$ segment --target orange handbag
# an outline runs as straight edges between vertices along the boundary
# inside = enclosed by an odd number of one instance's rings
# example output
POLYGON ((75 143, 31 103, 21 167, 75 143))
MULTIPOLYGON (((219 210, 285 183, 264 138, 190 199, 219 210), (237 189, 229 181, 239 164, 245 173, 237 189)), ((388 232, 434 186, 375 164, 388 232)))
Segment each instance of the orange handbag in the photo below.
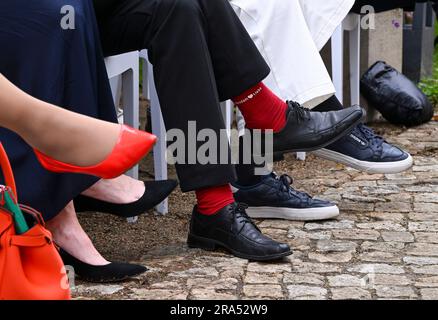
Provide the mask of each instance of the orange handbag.
POLYGON ((29 230, 22 234, 17 234, 12 211, 5 206, 5 197, 7 192, 8 199, 12 199, 17 206, 17 194, 13 175, 10 164, 5 151, 0 142, 0 163, 6 186, 0 186, 0 300, 70 300, 70 290, 64 265, 52 240, 52 235, 44 226, 44 222, 41 214, 31 208, 24 206, 19 206, 29 225, 29 230))

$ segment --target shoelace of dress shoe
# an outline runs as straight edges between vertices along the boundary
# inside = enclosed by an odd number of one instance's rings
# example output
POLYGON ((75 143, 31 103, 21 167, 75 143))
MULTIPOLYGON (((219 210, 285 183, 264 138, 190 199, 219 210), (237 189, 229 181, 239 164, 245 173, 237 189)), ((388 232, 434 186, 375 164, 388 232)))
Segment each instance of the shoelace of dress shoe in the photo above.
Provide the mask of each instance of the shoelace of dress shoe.
POLYGON ((279 182, 279 191, 283 192, 287 192, 291 195, 296 197, 304 201, 309 201, 313 198, 310 195, 305 192, 299 191, 293 188, 292 185, 294 181, 293 178, 286 174, 279 176, 274 172, 272 173, 276 176, 275 177, 279 182))
POLYGON ((288 106, 292 108, 291 109, 295 112, 293 112, 296 118, 297 122, 310 120, 311 116, 310 115, 310 110, 305 108, 298 103, 299 102, 291 101, 287 101, 288 106))
POLYGON ((248 205, 244 203, 237 203, 233 209, 232 207, 232 212, 235 218, 239 223, 241 226, 239 230, 237 230, 238 235, 241 232, 247 223, 251 224, 253 226, 260 232, 260 230, 248 215, 245 210, 248 209, 248 205))
POLYGON ((370 144, 371 148, 381 154, 383 150, 383 144, 385 141, 383 137, 377 135, 372 129, 361 123, 355 127, 353 131, 354 134, 358 134, 370 142, 370 144))

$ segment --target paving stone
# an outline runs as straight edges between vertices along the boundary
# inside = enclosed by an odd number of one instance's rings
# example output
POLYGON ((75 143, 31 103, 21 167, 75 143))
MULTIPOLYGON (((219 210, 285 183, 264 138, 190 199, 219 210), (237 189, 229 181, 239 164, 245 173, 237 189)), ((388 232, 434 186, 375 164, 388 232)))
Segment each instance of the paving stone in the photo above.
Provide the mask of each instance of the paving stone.
POLYGON ((409 226, 408 227, 410 231, 414 231, 431 232, 438 232, 438 221, 425 221, 423 222, 409 222, 409 226))
POLYGON ((293 272, 304 273, 322 273, 320 274, 329 273, 336 273, 340 271, 341 269, 340 267, 332 264, 322 263, 321 263, 299 262, 301 263, 295 263, 292 267, 293 272))
POLYGON ((325 262, 340 263, 344 263, 350 261, 352 258, 352 253, 350 252, 329 253, 322 254, 318 253, 310 252, 308 256, 310 260, 316 260, 314 261, 325 263, 325 262))
POLYGON ((340 275, 332 276, 328 276, 327 278, 331 287, 359 287, 364 286, 365 283, 362 277, 355 276, 348 274, 342 274, 340 275))
POLYGON ((418 243, 411 243, 413 244, 408 244, 406 250, 407 254, 418 256, 438 256, 438 244, 418 243))
POLYGON ((125 287, 121 285, 77 285, 72 290, 73 294, 79 295, 88 294, 92 294, 105 295, 103 296, 109 295, 113 295, 125 289, 125 287))
POLYGON ((246 297, 255 298, 271 298, 276 299, 283 298, 283 293, 282 289, 280 285, 265 284, 259 285, 252 284, 248 284, 243 287, 243 292, 246 297))
POLYGON ((277 284, 279 283, 281 278, 281 274, 268 274, 270 275, 252 272, 248 272, 245 277, 244 282, 244 283, 251 284, 277 284))
POLYGON ((305 229, 310 230, 325 230, 342 229, 346 229, 353 228, 354 224, 354 221, 348 220, 343 220, 341 221, 330 221, 326 222, 310 223, 306 223, 304 226, 305 229))
POLYGON ((252 262, 248 264, 247 272, 266 273, 274 273, 291 272, 291 265, 289 264, 281 263, 283 264, 273 263, 262 263, 252 262))
POLYGON ((378 251, 391 253, 398 252, 402 251, 405 247, 405 243, 395 242, 373 242, 367 241, 362 243, 361 247, 362 251, 366 252, 367 251, 378 251))
POLYGON ((364 214, 367 215, 365 216, 372 218, 373 220, 384 221, 390 221, 401 222, 405 220, 406 218, 406 214, 398 213, 390 212, 392 213, 382 212, 368 212, 364 214))
POLYGON ((375 221, 377 222, 373 222, 357 223, 356 226, 360 229, 367 229, 378 230, 397 231, 404 231, 407 229, 401 225, 401 224, 390 221, 375 221))
POLYGON ((412 211, 412 207, 410 202, 400 202, 396 202, 376 203, 376 211, 395 212, 405 212, 407 213, 412 211))
POLYGON ((421 289, 420 291, 422 299, 427 300, 438 300, 438 288, 424 288, 426 289, 421 289))
POLYGON ((299 238, 301 238, 313 240, 317 240, 330 239, 332 235, 332 231, 325 231, 307 232, 302 230, 296 229, 290 229, 288 232, 288 238, 294 239, 299 238))
POLYGON ((434 203, 438 203, 438 193, 423 193, 425 194, 421 194, 415 195, 415 202, 434 203))
POLYGON ((370 284, 371 286, 376 285, 380 285, 399 286, 406 286, 411 284, 411 280, 407 277, 403 275, 381 274, 375 274, 370 280, 370 284))
POLYGON ((351 241, 339 240, 319 240, 317 243, 317 251, 324 252, 340 252, 351 251, 355 251, 358 245, 357 243, 351 241))
POLYGON ((362 196, 348 193, 344 193, 343 195, 342 193, 342 198, 346 200, 349 200, 353 202, 360 202, 371 203, 382 202, 386 202, 385 198, 374 197, 368 196, 362 196))
POLYGON ((346 229, 344 230, 333 230, 332 232, 335 239, 359 240, 376 240, 380 237, 380 233, 379 232, 374 230, 352 229, 346 229))
POLYGON ((358 300, 371 299, 371 293, 367 290, 362 288, 354 287, 346 287, 342 288, 335 288, 331 289, 332 295, 332 299, 339 300, 358 300))
POLYGON ((327 295, 327 290, 324 288, 311 286, 297 285, 291 285, 287 287, 290 299, 298 299, 302 298, 315 299, 325 299, 327 295))
POLYGON ((391 263, 398 263, 402 260, 400 256, 396 254, 389 252, 372 251, 370 252, 364 252, 359 254, 358 259, 367 262, 372 262, 391 263))
POLYGON ((148 300, 186 300, 188 296, 188 292, 181 290, 177 290, 149 289, 145 289, 131 288, 132 294, 130 295, 131 299, 148 300))
POLYGON ((364 187, 362 190, 362 194, 367 195, 380 195, 378 196, 392 194, 397 194, 401 192, 401 188, 399 186, 393 185, 384 185, 386 186, 372 187, 364 187))
POLYGON ((359 264, 354 266, 347 269, 349 272, 353 272, 369 274, 379 273, 390 274, 402 274, 406 271, 400 266, 396 266, 387 264, 359 264))
POLYGON ((198 287, 214 290, 236 290, 239 282, 236 278, 224 278, 216 280, 214 280, 206 278, 205 279, 201 278, 193 278, 187 280, 187 287, 190 288, 200 288, 198 287))
POLYGON ((418 203, 414 203, 414 211, 419 212, 424 212, 429 213, 431 212, 438 213, 438 203, 426 203, 416 202, 418 203))
POLYGON ((413 273, 418 274, 434 275, 438 275, 438 265, 427 265, 429 266, 425 266, 417 267, 413 266, 409 269, 411 269, 413 273))
POLYGON ((375 286, 376 293, 378 297, 391 298, 398 298, 402 297, 411 298, 416 298, 417 296, 413 289, 411 287, 405 286, 382 286, 378 285, 380 286, 375 286))
POLYGON ((384 241, 393 242, 400 242, 407 243, 414 242, 414 237, 411 233, 407 232, 400 232, 386 231, 382 231, 381 235, 384 241))
POLYGON ((418 287, 434 287, 438 288, 438 276, 429 276, 425 277, 418 277, 415 282, 415 286, 418 287))
POLYGON ((422 257, 410 256, 406 256, 408 257, 404 257, 403 260, 406 264, 411 264, 423 266, 428 265, 438 265, 438 257, 422 257))
POLYGON ((170 273, 169 276, 172 277, 182 278, 195 277, 206 277, 204 276, 213 277, 218 277, 219 275, 218 271, 215 268, 211 267, 205 267, 203 268, 194 268, 182 271, 174 272, 170 273))
POLYGON ((286 273, 284 275, 283 282, 286 284, 309 284, 313 285, 322 286, 324 285, 324 276, 319 275, 310 273, 308 274, 286 273))
POLYGON ((414 235, 416 242, 421 243, 421 242, 438 244, 438 233, 419 232, 415 232, 414 235))
POLYGON ((274 220, 266 220, 262 221, 259 225, 260 228, 285 229, 294 228, 301 228, 304 226, 304 222, 286 220, 278 219, 274 220))
POLYGON ((375 206, 373 202, 359 202, 347 201, 343 201, 339 203, 338 204, 339 208, 342 212, 343 211, 366 212, 373 211, 375 206))
POLYGON ((190 293, 190 298, 193 300, 236 300, 238 299, 237 295, 231 293, 217 292, 217 291, 213 289, 203 288, 194 288, 190 293))
POLYGON ((438 221, 438 216, 436 213, 424 212, 412 212, 414 213, 409 213, 408 218, 409 216, 409 220, 420 221, 438 221))

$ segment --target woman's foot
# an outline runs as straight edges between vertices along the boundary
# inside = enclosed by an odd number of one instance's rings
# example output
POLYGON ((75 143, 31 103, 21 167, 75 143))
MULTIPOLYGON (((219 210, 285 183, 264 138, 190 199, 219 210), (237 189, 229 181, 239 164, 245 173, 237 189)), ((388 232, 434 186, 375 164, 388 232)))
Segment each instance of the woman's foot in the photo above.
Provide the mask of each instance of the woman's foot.
MULTIPOLYGON (((105 157, 102 161, 86 166, 80 166, 57 160, 57 156, 53 157, 43 153, 36 149, 34 150, 41 165, 45 168, 50 171, 61 173, 78 173, 92 175, 107 179, 115 178, 121 175, 140 161, 153 147, 157 140, 157 137, 151 134, 131 128, 122 124, 119 128, 119 136, 117 142, 113 145, 113 149, 108 153, 104 153, 105 157)), ((88 141, 82 144, 81 148, 87 147, 94 151, 87 151, 94 156, 97 154, 102 155, 102 152, 96 152, 95 148, 99 149, 99 147, 88 141)), ((76 157, 80 159, 84 158, 83 163, 94 157, 90 156, 86 153, 77 153, 76 157)), ((62 148, 57 145, 50 145, 54 148, 61 150, 62 148)), ((70 154, 71 150, 66 151, 64 148, 64 153, 70 154)), ((50 153, 55 155, 55 152, 50 153)))
POLYGON ((46 223, 46 227, 52 232, 54 241, 60 248, 60 254, 65 265, 72 266, 76 275, 77 275, 83 280, 91 282, 103 283, 108 282, 118 282, 145 272, 148 269, 143 266, 132 264, 107 261, 96 249, 87 235, 80 225, 72 202, 70 202, 56 217, 46 223))
POLYGON ((145 213, 160 203, 168 197, 178 185, 177 180, 149 181, 139 181, 127 176, 122 176, 115 179, 107 180, 101 180, 94 185, 79 196, 74 199, 76 210, 79 212, 89 211, 107 213, 126 218, 137 216, 145 213))
POLYGON ((108 265, 110 262, 103 258, 94 246, 88 236, 82 228, 77 218, 73 202, 70 202, 58 215, 49 221, 46 222, 46 228, 52 232, 55 243, 71 255, 85 263, 96 266, 101 266, 108 265))
POLYGON ((117 262, 112 262, 102 266, 96 266, 85 263, 74 257, 61 248, 60 251, 60 255, 65 265, 73 267, 75 275, 77 275, 81 280, 96 283, 101 283, 120 282, 143 273, 147 271, 147 268, 141 265, 117 262))
POLYGON ((100 180, 88 189, 83 192, 82 195, 95 199, 112 203, 121 204, 125 204, 134 202, 140 199, 144 194, 146 190, 144 182, 130 177, 126 175, 123 175, 113 179, 102 179, 100 180))

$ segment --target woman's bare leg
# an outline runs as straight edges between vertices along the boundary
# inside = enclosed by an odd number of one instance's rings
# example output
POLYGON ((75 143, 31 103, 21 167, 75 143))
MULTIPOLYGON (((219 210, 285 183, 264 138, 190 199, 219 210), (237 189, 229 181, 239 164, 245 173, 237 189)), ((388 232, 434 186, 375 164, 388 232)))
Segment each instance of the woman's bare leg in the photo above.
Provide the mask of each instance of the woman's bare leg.
POLYGON ((120 125, 99 120, 72 112, 36 99, 20 90, 0 74, 0 125, 19 134, 27 143, 33 147, 57 160, 79 166, 91 166, 102 162, 110 153, 117 142, 120 131, 120 125))
POLYGON ((52 232, 54 240, 61 248, 74 257, 85 263, 97 266, 110 264, 107 260, 102 257, 92 243, 90 239, 82 228, 77 218, 76 212, 72 201, 57 215, 57 216, 46 223, 46 227, 52 232))

